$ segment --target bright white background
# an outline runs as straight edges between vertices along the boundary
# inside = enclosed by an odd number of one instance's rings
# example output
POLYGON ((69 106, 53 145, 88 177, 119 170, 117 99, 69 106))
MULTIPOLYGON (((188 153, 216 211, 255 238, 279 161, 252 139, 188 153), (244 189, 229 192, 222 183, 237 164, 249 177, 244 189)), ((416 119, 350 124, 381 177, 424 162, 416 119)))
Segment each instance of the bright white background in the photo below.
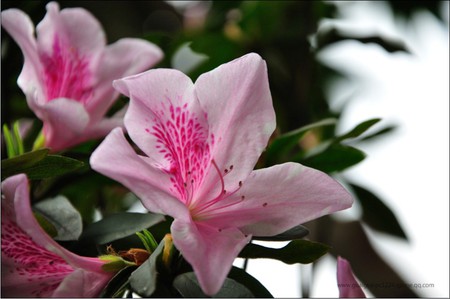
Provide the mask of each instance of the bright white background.
MULTIPOLYGON (((364 33, 379 32, 405 41, 413 55, 401 53, 387 54, 381 47, 374 45, 365 45, 355 42, 343 42, 323 50, 318 57, 320 62, 346 73, 350 79, 334 82, 331 86, 329 96, 331 106, 335 109, 345 108, 339 129, 340 133, 347 131, 362 121, 376 117, 382 117, 382 124, 398 124, 398 130, 381 140, 359 147, 369 155, 365 161, 345 172, 346 177, 378 194, 395 213, 410 239, 410 243, 366 229, 374 246, 385 259, 394 267, 407 283, 433 283, 433 288, 414 289, 419 295, 427 297, 449 297, 449 29, 448 18, 449 2, 443 3, 442 10, 446 22, 442 23, 432 15, 424 11, 414 14, 411 20, 395 18, 387 5, 382 2, 360 2, 337 2, 340 16, 339 25, 345 28, 353 28, 364 33)), ((249 262, 248 271, 257 278, 277 297, 300 297, 300 275, 299 266, 288 266, 276 261, 260 260, 249 262)), ((311 297, 338 297, 335 262, 331 257, 325 257, 319 262, 318 271, 311 293, 311 297)), ((357 217, 358 205, 344 213, 340 216, 357 217)), ((327 25, 325 20, 321 25, 327 25)))

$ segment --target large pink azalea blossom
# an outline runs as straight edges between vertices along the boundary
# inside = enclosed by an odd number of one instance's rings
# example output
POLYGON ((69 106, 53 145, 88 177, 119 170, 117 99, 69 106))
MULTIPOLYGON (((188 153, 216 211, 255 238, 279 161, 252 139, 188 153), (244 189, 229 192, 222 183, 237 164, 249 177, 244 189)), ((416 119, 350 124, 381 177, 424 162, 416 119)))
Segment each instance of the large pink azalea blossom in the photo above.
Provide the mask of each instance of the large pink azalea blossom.
POLYGON ((112 128, 122 125, 123 113, 110 118, 105 118, 105 114, 119 95, 112 87, 112 80, 144 71, 159 61, 163 55, 160 49, 152 43, 140 39, 130 38, 121 39, 107 47, 105 34, 99 22, 87 10, 80 8, 67 8, 60 11, 57 3, 52 2, 47 5, 47 13, 43 20, 36 26, 36 38, 33 23, 25 13, 17 9, 9 9, 1 12, 2 25, 20 47, 24 56, 24 65, 18 80, 18 84, 26 96, 28 105, 43 122, 44 126, 45 145, 54 151, 58 151, 91 139, 105 136, 112 128))
POLYGON ((192 266, 205 293, 211 295, 219 290, 230 269, 235 258, 253 235, 262 236, 276 235, 296 225, 332 212, 351 207, 352 199, 348 192, 332 178, 321 172, 295 163, 287 163, 260 170, 253 170, 275 127, 275 116, 269 88, 266 65, 259 55, 252 53, 220 66, 214 70, 200 76, 195 84, 186 75, 176 70, 158 69, 114 81, 113 86, 130 99, 130 105, 124 119, 125 126, 131 138, 145 155, 138 155, 126 140, 121 128, 114 129, 94 152, 90 161, 93 169, 122 183, 138 195, 146 208, 151 211, 169 215, 175 219, 171 227, 174 244, 192 266))
POLYGON ((2 182, 1 217, 1 296, 6 297, 90 297, 97 296, 112 277, 113 273, 103 271, 101 267, 104 263, 97 258, 81 257, 63 248, 44 232, 36 220, 30 206, 28 181, 24 173, 9 178, 2 182))
POLYGON ((366 297, 359 284, 354 276, 349 262, 345 259, 341 257, 337 257, 337 278, 339 293, 339 298, 366 298, 366 297))

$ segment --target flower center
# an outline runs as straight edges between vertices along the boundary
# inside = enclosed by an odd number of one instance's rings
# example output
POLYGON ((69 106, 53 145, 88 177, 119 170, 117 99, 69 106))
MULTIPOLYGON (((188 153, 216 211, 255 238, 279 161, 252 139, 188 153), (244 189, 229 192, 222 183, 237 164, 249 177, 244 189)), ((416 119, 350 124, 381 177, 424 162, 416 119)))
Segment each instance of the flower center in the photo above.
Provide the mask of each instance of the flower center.
POLYGON ((35 286, 31 293, 35 297, 50 297, 52 293, 66 276, 73 272, 74 269, 69 265, 59 256, 39 246, 22 230, 12 221, 7 219, 2 214, 1 226, 2 230, 1 243, 2 258, 6 259, 10 259, 14 262, 14 266, 7 270, 12 274, 21 276, 31 285, 35 286))
POLYGON ((76 48, 65 42, 55 35, 52 49, 53 51, 50 57, 45 53, 41 54, 40 58, 44 68, 44 79, 46 90, 46 97, 47 101, 63 97, 76 100, 84 104, 92 97, 93 89, 89 84, 92 78, 91 72, 89 70, 89 62, 87 58, 79 54, 76 48))
POLYGON ((227 191, 225 187, 224 177, 233 171, 234 166, 230 164, 229 168, 224 168, 223 173, 213 158, 211 162, 213 166, 217 173, 219 182, 221 187, 219 192, 217 196, 210 200, 196 202, 190 209, 191 214, 194 220, 199 221, 208 218, 208 215, 213 213, 219 210, 224 209, 237 204, 241 202, 245 199, 244 195, 237 199, 230 200, 230 197, 239 191, 243 185, 243 184, 240 180, 237 186, 233 186, 231 192, 227 191))

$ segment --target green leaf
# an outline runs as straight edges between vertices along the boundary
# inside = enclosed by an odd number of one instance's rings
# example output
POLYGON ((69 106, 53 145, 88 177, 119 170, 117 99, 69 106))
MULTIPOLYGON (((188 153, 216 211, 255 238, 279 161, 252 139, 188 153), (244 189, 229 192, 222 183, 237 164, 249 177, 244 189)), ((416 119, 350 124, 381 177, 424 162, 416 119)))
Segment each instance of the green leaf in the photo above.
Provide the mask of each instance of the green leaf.
POLYGON ((34 205, 34 209, 44 216, 55 228, 57 232, 55 239, 61 241, 66 241, 77 240, 80 236, 82 232, 82 218, 78 211, 75 209, 67 198, 63 196, 59 196, 41 201, 34 205))
POLYGON ((243 285, 251 291, 255 298, 273 298, 272 294, 256 279, 244 270, 237 267, 233 266, 228 276, 230 278, 243 285))
POLYGON ((1 167, 1 174, 2 180, 10 176, 20 173, 24 172, 31 167, 41 161, 48 155, 49 149, 46 148, 30 152, 8 159, 2 160, 1 167))
POLYGON ((13 125, 13 130, 14 138, 16 143, 17 149, 17 153, 18 155, 22 155, 24 152, 23 140, 22 139, 19 128, 19 121, 15 121, 13 125))
POLYGON ((111 279, 107 285, 103 290, 99 297, 106 298, 111 298, 118 297, 124 290, 128 285, 130 283, 128 282, 130 274, 137 268, 133 266, 130 266, 125 268, 121 270, 111 279))
POLYGON ((7 152, 7 156, 10 158, 16 156, 16 153, 14 140, 10 131, 6 123, 3 126, 3 134, 6 146, 7 152))
POLYGON ((359 142, 371 140, 372 139, 392 132, 398 128, 394 125, 389 125, 391 126, 387 126, 371 134, 365 136, 359 140, 359 142))
POLYGON ((372 43, 378 45, 388 52, 392 53, 401 51, 404 52, 409 53, 408 47, 406 45, 402 40, 390 38, 386 36, 381 35, 371 34, 365 36, 361 36, 356 34, 351 34, 351 33, 335 27, 331 27, 318 32, 316 38, 316 44, 317 50, 332 44, 342 41, 348 40, 352 40, 360 42, 364 44, 372 43))
POLYGON ((283 160, 282 158, 288 154, 288 152, 294 148, 305 134, 307 132, 313 129, 325 126, 335 125, 337 120, 333 118, 329 118, 320 121, 300 128, 290 132, 284 134, 280 136, 276 139, 267 147, 266 152, 266 158, 268 164, 274 164, 283 160))
POLYGON ((405 233, 392 210, 377 196, 371 192, 366 189, 361 187, 354 184, 350 184, 350 186, 353 190, 358 200, 361 204, 362 210, 363 211, 362 220, 371 227, 376 230, 387 233, 391 235, 399 237, 406 240, 408 239, 405 233))
POLYGON ((48 155, 43 159, 29 168, 25 170, 25 172, 30 180, 37 180, 57 176, 59 176, 78 169, 86 165, 84 163, 75 159, 57 155, 48 155))
POLYGON ((371 127, 382 119, 378 118, 374 118, 363 122, 359 124, 354 128, 347 133, 337 137, 333 142, 338 143, 344 140, 358 137, 365 132, 371 127))
POLYGON ((100 221, 90 224, 85 230, 80 238, 83 241, 89 241, 98 244, 105 244, 134 234, 139 231, 146 229, 160 222, 164 221, 164 216, 158 214, 148 213, 144 214, 138 213, 121 212, 107 216, 100 221))
POLYGON ((366 158, 365 153, 360 150, 353 147, 336 143, 332 143, 322 151, 309 156, 303 159, 296 160, 306 166, 308 166, 329 173, 342 171, 347 168, 359 163, 366 158))
POLYGON ((153 236, 148 230, 145 229, 141 232, 136 232, 136 234, 141 240, 143 244, 147 251, 151 253, 152 252, 155 250, 158 245, 158 244, 153 236))
POLYGON ((123 268, 136 265, 134 262, 132 262, 128 261, 117 255, 102 255, 98 257, 99 259, 105 262, 101 267, 103 271, 110 272, 116 272, 123 269, 123 268))
POLYGON ((240 252, 239 257, 246 258, 265 258, 276 259, 288 264, 296 264, 294 263, 308 264, 313 262, 328 252, 329 246, 319 243, 306 240, 293 240, 284 247, 279 249, 269 248, 251 243, 249 244, 240 252))
MULTIPOLYGON (((177 276, 173 282, 173 286, 183 297, 192 298, 205 298, 210 297, 204 294, 202 290, 196 277, 194 272, 188 272, 177 276)), ((243 285, 230 278, 226 278, 222 287, 219 292, 211 297, 215 298, 254 298, 253 294, 243 285)))
POLYGON ((57 236, 58 234, 57 230, 53 224, 49 221, 42 215, 38 212, 33 212, 33 214, 41 227, 47 234, 53 238, 57 236))
POLYGON ((157 287, 157 260, 163 252, 164 246, 164 241, 162 241, 155 250, 146 261, 131 274, 129 281, 132 288, 136 293, 143 297, 147 297, 151 296, 157 287))
POLYGON ((254 240, 271 241, 288 241, 296 239, 300 239, 308 235, 309 234, 309 230, 305 227, 301 225, 298 225, 280 234, 273 236, 263 236, 265 237, 258 236, 254 236, 253 238, 254 240))

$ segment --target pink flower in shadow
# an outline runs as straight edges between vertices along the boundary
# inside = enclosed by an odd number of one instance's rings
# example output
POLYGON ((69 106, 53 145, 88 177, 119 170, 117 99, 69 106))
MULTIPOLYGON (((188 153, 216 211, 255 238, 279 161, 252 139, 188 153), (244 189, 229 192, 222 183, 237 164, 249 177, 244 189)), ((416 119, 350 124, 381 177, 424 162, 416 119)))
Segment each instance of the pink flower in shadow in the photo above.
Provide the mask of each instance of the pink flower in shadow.
POLYGON ((345 259, 338 256, 337 261, 337 278, 339 293, 339 298, 366 298, 366 297, 359 284, 354 276, 349 262, 345 259))
POLYGON ((47 5, 47 13, 43 20, 37 25, 35 38, 33 23, 27 15, 18 9, 9 9, 1 12, 2 25, 20 47, 24 56, 24 65, 18 80, 18 84, 26 96, 28 105, 43 122, 44 127, 45 145, 55 151, 59 151, 88 140, 105 136, 113 127, 122 126, 123 111, 110 118, 105 118, 105 114, 118 97, 118 93, 112 88, 112 80, 143 71, 157 63, 163 55, 160 49, 153 44, 144 40, 132 38, 121 39, 113 44, 106 46, 105 34, 99 22, 87 11, 81 8, 67 8, 60 11, 57 3, 52 2, 47 5))
POLYGON ((264 169, 253 170, 275 127, 275 116, 268 83, 266 64, 259 55, 252 53, 228 63, 200 76, 195 84, 184 74, 176 70, 158 69, 114 81, 113 86, 130 99, 130 105, 124 119, 125 126, 131 138, 145 155, 138 155, 125 138, 121 128, 114 129, 92 155, 90 162, 93 169, 122 183, 138 195, 146 208, 152 212, 170 215, 175 219, 171 227, 174 244, 192 266, 205 293, 211 296, 220 289, 237 255, 253 236, 269 236, 279 234, 294 226, 332 212, 348 208, 352 205, 352 197, 341 185, 324 173, 295 163, 287 163, 264 169))
POLYGON ((97 258, 81 257, 67 250, 54 241, 50 236, 45 233, 36 220, 30 207, 29 190, 27 177, 22 173, 9 178, 2 182, 2 194, 1 205, 2 209, 1 228, 1 254, 2 258, 1 267, 1 292, 3 297, 93 297, 98 295, 112 277, 113 273, 103 271, 101 267, 104 263, 97 258))

